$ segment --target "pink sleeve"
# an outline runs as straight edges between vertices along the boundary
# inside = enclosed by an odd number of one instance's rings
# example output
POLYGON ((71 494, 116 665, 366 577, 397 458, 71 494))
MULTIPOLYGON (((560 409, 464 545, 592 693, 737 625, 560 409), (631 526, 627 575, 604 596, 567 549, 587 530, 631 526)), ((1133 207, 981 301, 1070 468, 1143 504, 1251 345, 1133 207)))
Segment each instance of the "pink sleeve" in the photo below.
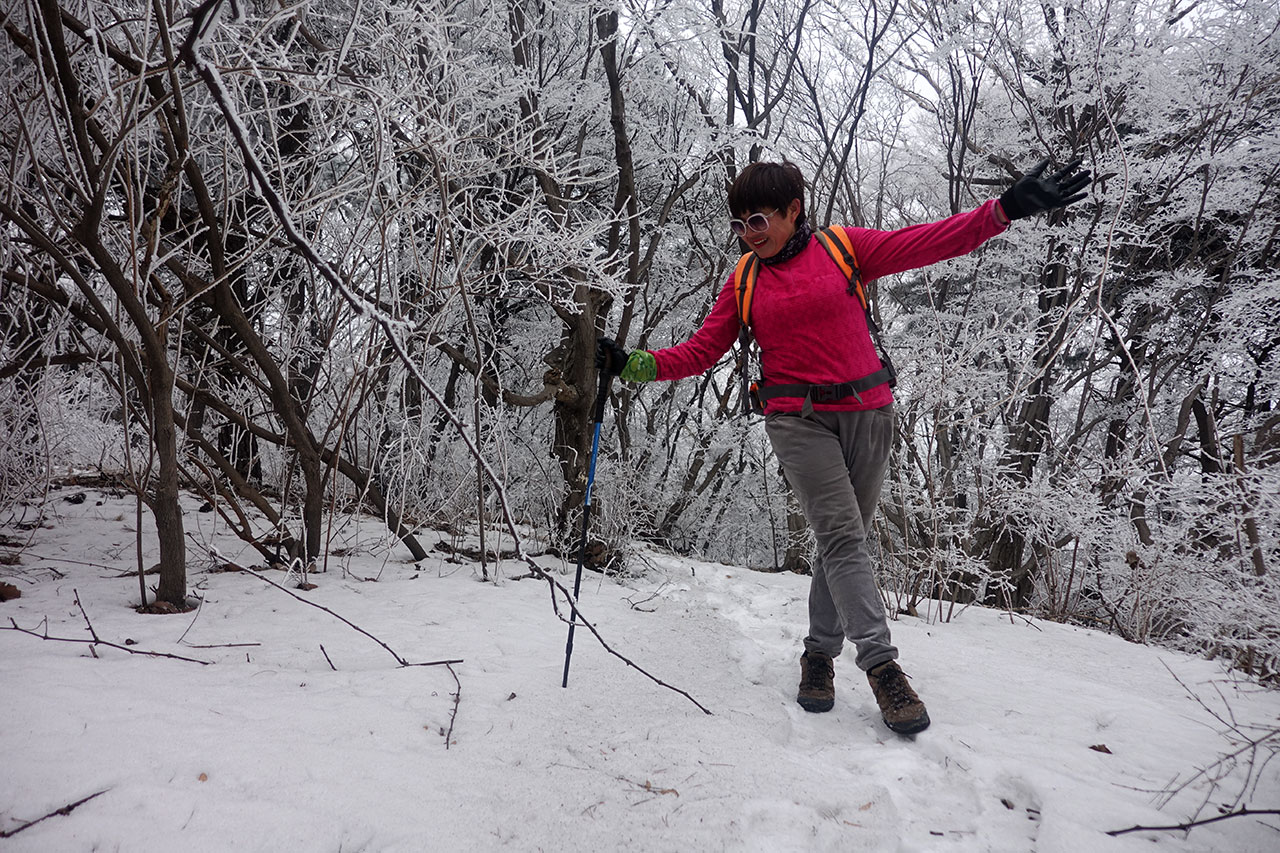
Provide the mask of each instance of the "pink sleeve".
POLYGON ((883 231, 859 228, 846 228, 853 241, 863 280, 868 281, 887 275, 927 266, 937 262, 970 253, 985 241, 1005 231, 1008 226, 1001 222, 997 213, 998 201, 990 200, 977 208, 936 222, 912 226, 893 231, 883 231))
POLYGON ((703 373, 717 363, 738 338, 740 326, 737 315, 737 309, 732 276, 723 286, 711 311, 699 329, 685 342, 669 348, 652 351, 657 362, 657 380, 674 380, 703 373))

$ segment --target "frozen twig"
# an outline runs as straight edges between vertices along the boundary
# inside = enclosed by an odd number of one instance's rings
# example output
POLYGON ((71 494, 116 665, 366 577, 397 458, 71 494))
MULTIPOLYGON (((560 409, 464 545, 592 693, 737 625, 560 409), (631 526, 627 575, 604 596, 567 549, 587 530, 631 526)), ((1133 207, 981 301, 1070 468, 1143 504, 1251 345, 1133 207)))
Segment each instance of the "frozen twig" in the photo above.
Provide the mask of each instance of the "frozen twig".
POLYGON ((7 839, 51 817, 68 815, 78 807, 105 793, 111 789, 104 789, 53 811, 35 820, 27 822, 11 830, 0 831, 0 839, 7 839))
POLYGON ((584 617, 576 599, 567 588, 525 555, 526 560, 535 576, 545 580, 549 585, 553 610, 558 618, 567 623, 568 619, 561 615, 556 599, 556 590, 560 591, 571 606, 576 622, 589 630, 604 650, 658 685, 671 690, 685 697, 705 714, 712 715, 711 711, 696 700, 687 692, 663 681, 611 647, 592 623, 584 617))
POLYGON ((1273 816, 1280 815, 1280 809, 1256 810, 1245 807, 1229 813, 1205 819, 1189 821, 1179 824, 1160 826, 1135 826, 1125 829, 1108 831, 1106 834, 1113 837, 1133 832, 1148 831, 1185 831, 1196 827, 1210 824, 1233 818, 1248 816, 1273 816))
POLYGON ((73 589, 75 603, 79 609, 87 625, 89 632, 95 643, 101 642, 79 598, 78 589, 73 589))
POLYGON ((86 644, 92 648, 99 645, 123 651, 130 654, 166 658, 207 665, 211 662, 168 653, 136 649, 126 646, 98 639, 67 638, 51 636, 47 633, 21 627, 10 617, 10 626, 0 626, 0 630, 12 630, 48 641, 86 644))
MULTIPOLYGON (((461 684, 457 674, 452 665, 464 662, 460 659, 453 659, 423 662, 409 662, 384 641, 329 608, 300 596, 283 586, 246 567, 236 566, 239 570, 251 575, 284 592, 297 600, 321 610, 377 643, 393 656, 401 667, 415 667, 442 666, 446 668, 455 681, 455 691, 452 695, 454 700, 448 728, 445 734, 445 747, 449 748, 450 742, 460 703, 461 684)), ((323 645, 319 648, 333 671, 337 670, 323 645)))
POLYGON ((103 640, 97 634, 79 598, 78 589, 73 589, 76 604, 84 618, 90 634, 91 639, 54 637, 49 635, 46 618, 44 632, 23 628, 11 617, 9 627, 0 626, 0 630, 12 630, 50 641, 88 644, 96 658, 95 647, 100 645, 126 652, 131 654, 167 658, 206 665, 211 662, 186 657, 169 653, 141 650, 103 640))
POLYGON ((1230 805, 1234 807, 1244 801, 1256 787, 1258 779, 1267 765, 1280 751, 1280 728, 1272 726, 1260 727, 1247 727, 1236 721, 1233 711, 1219 690, 1218 694, 1226 709, 1225 715, 1210 707, 1198 693, 1190 688, 1167 664, 1161 661, 1170 675, 1205 712, 1225 728, 1220 733, 1234 748, 1181 781, 1175 778, 1164 792, 1162 804, 1168 804, 1173 798, 1199 780, 1207 782, 1209 787, 1202 802, 1193 815, 1195 820, 1226 777, 1238 767, 1244 767, 1244 778, 1230 805), (1261 728, 1261 733, 1249 732, 1245 728, 1261 728))
POLYGON ((460 704, 461 684, 460 680, 451 665, 445 664, 446 667, 455 680, 456 691, 452 694, 454 702, 447 731, 445 733, 445 741, 446 751, 450 746, 453 731, 460 704))
POLYGON ((203 594, 199 599, 199 603, 196 608, 196 612, 186 629, 178 639, 176 644, 180 645, 184 644, 185 638, 192 628, 198 619, 203 607, 204 599, 203 594))
POLYGON ((371 633, 342 616, 331 609, 298 595, 290 590, 255 571, 246 567, 236 567, 241 571, 253 576, 282 591, 301 602, 321 610, 350 627, 354 630, 370 639, 382 647, 403 667, 450 666, 451 664, 462 663, 462 659, 452 659, 423 662, 410 662, 404 658, 388 644, 371 633))
POLYGON ((199 649, 232 648, 260 647, 262 643, 256 642, 245 642, 243 643, 202 644, 185 643, 186 646, 199 649))
POLYGON ((663 591, 670 585, 669 582, 664 581, 660 586, 646 597, 638 601, 636 601, 631 598, 626 599, 630 607, 634 610, 647 613, 655 612, 656 608, 644 608, 643 605, 660 598, 663 591))

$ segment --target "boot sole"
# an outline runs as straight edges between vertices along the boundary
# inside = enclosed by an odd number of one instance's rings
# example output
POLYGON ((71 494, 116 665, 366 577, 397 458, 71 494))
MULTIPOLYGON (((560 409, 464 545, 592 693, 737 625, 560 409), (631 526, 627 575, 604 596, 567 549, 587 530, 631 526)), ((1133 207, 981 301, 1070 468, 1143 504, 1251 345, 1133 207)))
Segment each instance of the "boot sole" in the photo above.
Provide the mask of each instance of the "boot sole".
POLYGON ((797 702, 805 711, 817 713, 830 711, 834 705, 834 699, 827 700, 815 699, 797 698, 797 702))
POLYGON ((885 719, 886 726, 891 730, 900 735, 909 736, 916 734, 928 728, 931 722, 926 711, 922 716, 916 719, 899 723, 892 723, 885 719))

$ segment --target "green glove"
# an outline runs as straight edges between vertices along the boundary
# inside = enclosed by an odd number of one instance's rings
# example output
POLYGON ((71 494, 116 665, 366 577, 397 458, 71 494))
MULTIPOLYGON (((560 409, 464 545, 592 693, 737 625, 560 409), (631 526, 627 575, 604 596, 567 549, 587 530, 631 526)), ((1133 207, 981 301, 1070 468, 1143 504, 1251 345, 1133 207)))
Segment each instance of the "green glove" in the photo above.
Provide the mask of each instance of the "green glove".
POLYGON ((619 375, 622 380, 633 382, 647 382, 656 380, 657 370, 656 359, 650 352, 643 350, 636 350, 629 355, 626 363, 619 375))

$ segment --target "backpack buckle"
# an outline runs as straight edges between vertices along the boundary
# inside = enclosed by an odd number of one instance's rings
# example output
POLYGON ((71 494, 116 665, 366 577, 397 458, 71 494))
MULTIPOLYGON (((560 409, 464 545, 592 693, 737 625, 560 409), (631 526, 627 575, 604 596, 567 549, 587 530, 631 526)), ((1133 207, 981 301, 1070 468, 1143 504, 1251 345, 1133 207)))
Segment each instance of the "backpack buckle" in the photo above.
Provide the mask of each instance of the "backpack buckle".
POLYGON ((845 386, 839 385, 813 385, 810 389, 809 396, 812 401, 818 403, 825 403, 837 401, 848 395, 848 390, 845 386))

